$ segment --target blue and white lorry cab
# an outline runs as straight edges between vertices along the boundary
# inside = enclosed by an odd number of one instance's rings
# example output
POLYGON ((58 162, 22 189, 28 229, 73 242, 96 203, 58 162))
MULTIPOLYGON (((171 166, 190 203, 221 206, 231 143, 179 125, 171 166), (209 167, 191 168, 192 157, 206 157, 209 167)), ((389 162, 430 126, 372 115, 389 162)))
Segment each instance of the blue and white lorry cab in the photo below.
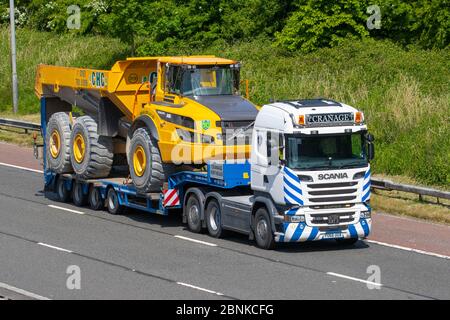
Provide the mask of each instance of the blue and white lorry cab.
MULTIPOLYGON (((280 102, 264 106, 260 111, 255 122, 253 136, 253 146, 251 158, 251 187, 255 193, 264 194, 271 200, 276 208, 274 240, 278 242, 297 242, 327 239, 335 239, 340 242, 350 244, 368 236, 371 230, 370 185, 370 161, 374 155, 373 136, 368 133, 363 113, 347 105, 330 100, 317 99, 311 100, 280 102)), ((256 232, 260 223, 256 221, 256 232)))
MULTIPOLYGON (((345 104, 323 99, 313 99, 272 103, 263 107, 259 112, 254 123, 251 136, 252 146, 250 162, 215 161, 208 163, 206 171, 181 171, 169 176, 161 192, 141 194, 136 189, 126 172, 114 171, 110 178, 82 180, 74 174, 58 174, 49 170, 44 166, 46 188, 55 190, 60 201, 68 201, 71 197, 77 206, 87 205, 96 210, 106 207, 111 214, 120 214, 124 207, 139 209, 147 212, 166 215, 170 212, 182 212, 183 221, 192 232, 200 232, 205 228, 212 237, 223 237, 228 230, 245 234, 260 247, 266 249, 273 248, 277 242, 299 242, 332 239, 345 244, 351 244, 368 236, 371 230, 370 185, 370 161, 374 155, 373 137, 368 133, 363 113, 345 104)), ((46 124, 51 114, 44 97, 41 101, 42 125, 42 135, 46 134, 46 124)), ((247 125, 241 129, 241 135, 248 136, 247 125)))

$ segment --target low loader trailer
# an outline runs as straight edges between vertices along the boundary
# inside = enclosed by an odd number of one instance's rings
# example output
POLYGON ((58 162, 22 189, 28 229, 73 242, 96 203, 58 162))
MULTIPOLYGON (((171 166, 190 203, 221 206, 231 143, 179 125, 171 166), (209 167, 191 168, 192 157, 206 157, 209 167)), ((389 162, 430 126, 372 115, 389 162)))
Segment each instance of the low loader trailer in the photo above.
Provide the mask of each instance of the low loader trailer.
MULTIPOLYGON (((229 231, 247 234, 260 248, 271 249, 278 243, 290 243, 333 239, 340 243, 348 245, 367 237, 371 230, 370 183, 370 161, 374 156, 373 136, 368 132, 363 113, 350 106, 327 99, 314 99, 278 102, 263 106, 256 117, 252 130, 250 159, 208 161, 204 170, 190 170, 175 172, 169 175, 158 192, 141 192, 134 184, 126 169, 115 165, 107 178, 85 178, 73 173, 59 173, 46 166, 48 153, 45 149, 51 147, 44 143, 44 174, 46 189, 55 191, 60 201, 68 202, 71 198, 77 206, 89 205, 95 211, 106 207, 110 214, 121 214, 124 208, 138 209, 146 212, 167 215, 171 212, 181 212, 183 222, 193 232, 199 233, 205 228, 212 237, 221 238, 229 231)), ((41 98, 42 134, 47 135, 46 125, 51 113, 46 108, 46 100, 41 98)))

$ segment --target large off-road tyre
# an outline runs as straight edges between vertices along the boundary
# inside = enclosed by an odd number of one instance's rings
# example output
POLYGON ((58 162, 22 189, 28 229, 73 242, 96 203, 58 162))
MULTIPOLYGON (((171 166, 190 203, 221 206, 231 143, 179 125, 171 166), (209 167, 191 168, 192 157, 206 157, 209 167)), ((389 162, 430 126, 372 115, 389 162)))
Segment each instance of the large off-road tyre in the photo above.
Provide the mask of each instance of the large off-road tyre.
POLYGON ((47 157, 46 155, 48 169, 60 174, 73 172, 70 159, 70 146, 71 128, 69 115, 63 112, 58 112, 51 116, 47 125, 46 142, 46 149, 47 157))
POLYGON ((151 135, 150 131, 146 128, 139 128, 134 133, 130 143, 130 147, 128 157, 128 161, 131 177, 137 190, 141 193, 158 192, 161 190, 165 177, 161 156, 155 139, 151 135))
POLYGON ((73 126, 70 143, 71 147, 71 161, 73 169, 79 178, 82 179, 105 178, 110 174, 113 162, 113 146, 112 139, 109 137, 99 136, 97 132, 97 124, 94 119, 89 116, 82 116, 76 120, 73 126))

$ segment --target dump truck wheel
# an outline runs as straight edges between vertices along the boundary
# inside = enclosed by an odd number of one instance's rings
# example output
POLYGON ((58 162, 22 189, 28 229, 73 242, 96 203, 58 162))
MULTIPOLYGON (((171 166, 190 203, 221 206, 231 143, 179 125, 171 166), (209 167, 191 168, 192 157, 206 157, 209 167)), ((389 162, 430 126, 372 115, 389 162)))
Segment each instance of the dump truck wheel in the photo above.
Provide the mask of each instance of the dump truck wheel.
POLYGON ((130 143, 130 148, 128 156, 128 162, 131 176, 137 190, 142 193, 155 192, 159 192, 163 184, 165 177, 160 152, 157 146, 157 142, 152 137, 150 131, 146 128, 139 128, 134 133, 130 143))
POLYGON ((73 127, 70 144, 72 148, 71 157, 72 166, 78 177, 82 179, 103 178, 109 176, 113 162, 113 144, 111 138, 97 135, 97 124, 94 119, 88 116, 84 116, 77 119, 73 127))
POLYGON ((52 114, 47 125, 46 141, 47 163, 49 169, 60 174, 73 172, 70 159, 70 143, 71 129, 69 116, 63 112, 52 114))

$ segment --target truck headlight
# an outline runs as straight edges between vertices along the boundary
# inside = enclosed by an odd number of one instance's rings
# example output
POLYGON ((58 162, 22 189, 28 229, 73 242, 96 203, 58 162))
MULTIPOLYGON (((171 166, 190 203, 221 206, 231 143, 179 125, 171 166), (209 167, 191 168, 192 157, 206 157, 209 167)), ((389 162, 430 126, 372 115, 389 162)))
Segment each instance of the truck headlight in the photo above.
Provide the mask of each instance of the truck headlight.
POLYGON ((371 218, 371 211, 361 211, 360 214, 360 218, 368 219, 371 218))
POLYGON ((306 220, 304 215, 295 215, 293 216, 285 216, 285 221, 292 223, 304 223, 306 220))

